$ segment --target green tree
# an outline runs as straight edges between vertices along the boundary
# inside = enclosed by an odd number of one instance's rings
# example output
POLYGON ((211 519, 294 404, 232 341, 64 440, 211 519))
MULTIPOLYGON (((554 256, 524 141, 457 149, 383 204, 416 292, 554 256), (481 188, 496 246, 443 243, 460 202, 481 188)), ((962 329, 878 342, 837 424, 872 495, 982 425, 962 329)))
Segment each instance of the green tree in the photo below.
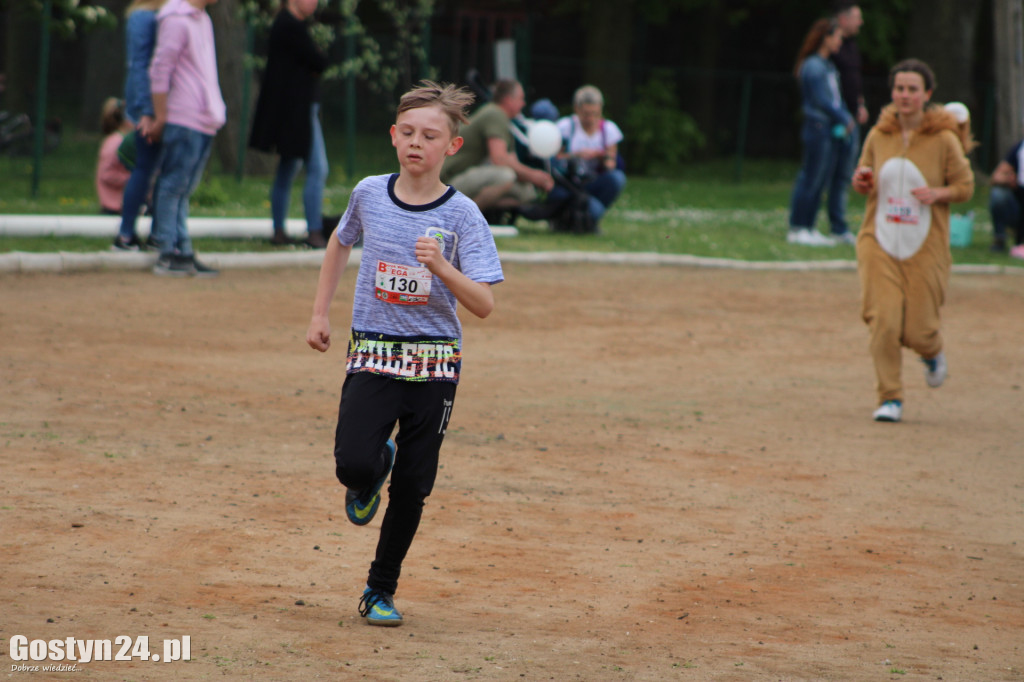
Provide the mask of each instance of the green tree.
MULTIPOLYGON (((38 76, 41 15, 45 5, 41 0, 0 0, 0 11, 5 12, 6 36, 4 43, 4 60, 6 72, 5 97, 4 106, 9 110, 23 112, 32 111, 35 105, 38 76)), ((101 4, 90 0, 51 0, 51 13, 50 24, 53 35, 64 40, 74 40, 96 28, 116 26, 116 17, 101 4)))
POLYGON ((634 27, 638 19, 657 25, 665 24, 677 11, 691 11, 709 6, 719 6, 718 0, 560 0, 554 7, 555 14, 577 14, 584 25, 584 66, 583 81, 594 85, 601 89, 606 101, 606 108, 611 118, 624 118, 633 86, 630 71, 634 44, 634 27))

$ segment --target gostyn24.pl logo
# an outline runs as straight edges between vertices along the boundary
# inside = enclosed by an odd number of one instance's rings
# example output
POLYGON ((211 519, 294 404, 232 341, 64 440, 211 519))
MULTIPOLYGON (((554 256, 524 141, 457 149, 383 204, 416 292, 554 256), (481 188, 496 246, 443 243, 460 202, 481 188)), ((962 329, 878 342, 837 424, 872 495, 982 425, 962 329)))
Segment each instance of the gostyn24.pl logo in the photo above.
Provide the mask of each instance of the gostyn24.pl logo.
POLYGON ((191 660, 191 636, 184 636, 179 639, 162 639, 162 651, 151 652, 149 636, 118 636, 111 639, 80 639, 73 637, 62 639, 30 639, 22 635, 13 635, 9 641, 9 653, 12 661, 11 672, 72 671, 79 669, 76 665, 99 661, 149 661, 166 663, 191 660))

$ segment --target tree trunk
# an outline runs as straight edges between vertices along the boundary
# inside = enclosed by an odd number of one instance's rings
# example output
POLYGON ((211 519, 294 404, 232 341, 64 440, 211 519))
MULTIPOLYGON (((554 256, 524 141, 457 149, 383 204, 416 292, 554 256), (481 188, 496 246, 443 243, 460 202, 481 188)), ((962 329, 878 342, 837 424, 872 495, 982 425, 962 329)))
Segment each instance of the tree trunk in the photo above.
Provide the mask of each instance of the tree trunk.
POLYGON ((606 117, 616 121, 624 121, 630 101, 631 87, 629 66, 632 46, 633 0, 595 0, 584 15, 586 36, 585 40, 584 81, 599 88, 604 96, 606 117))
POLYGON ((996 79, 996 158, 1001 159, 1014 144, 1021 138, 1024 115, 1024 64, 1021 59, 1024 54, 1024 11, 1021 0, 994 0, 993 10, 994 55, 996 79))
POLYGON ((700 154, 705 158, 712 158, 717 155, 717 141, 716 128, 719 124, 716 114, 716 79, 713 72, 719 64, 720 37, 724 23, 724 6, 717 2, 710 2, 700 12, 701 33, 703 37, 700 47, 700 70, 696 90, 693 94, 696 101, 693 105, 694 117, 700 130, 704 133, 707 144, 700 154))
MULTIPOLYGON (((251 104, 243 108, 243 82, 245 74, 246 26, 240 16, 238 0, 220 0, 208 8, 214 27, 217 50, 218 74, 221 91, 227 107, 227 121, 214 138, 214 152, 224 173, 235 173, 238 163, 239 139, 247 137, 251 112, 251 104)), ((250 92, 254 92, 254 87, 250 87, 250 92)))
POLYGON ((962 101, 973 111, 977 109, 973 78, 976 28, 983 0, 913 0, 911 8, 907 44, 907 55, 921 59, 930 65, 936 75, 937 85, 933 100, 939 102, 962 101))

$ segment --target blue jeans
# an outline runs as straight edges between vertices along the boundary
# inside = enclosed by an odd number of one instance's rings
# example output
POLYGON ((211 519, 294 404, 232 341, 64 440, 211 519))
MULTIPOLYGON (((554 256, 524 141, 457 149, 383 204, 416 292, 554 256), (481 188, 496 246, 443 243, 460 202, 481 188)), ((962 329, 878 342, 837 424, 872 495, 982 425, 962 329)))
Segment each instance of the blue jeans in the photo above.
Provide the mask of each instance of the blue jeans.
MULTIPOLYGON (((589 196, 588 211, 595 220, 600 220, 608 209, 621 193, 626 183, 626 177, 623 171, 616 169, 600 174, 585 182, 583 187, 589 196)), ((571 195, 570 190, 560 185, 556 184, 549 193, 548 201, 552 203, 560 203, 568 199, 571 195)))
POLYGON ((270 195, 274 234, 284 234, 286 221, 289 208, 292 183, 301 165, 305 160, 306 175, 303 193, 304 210, 309 234, 322 232, 322 205, 324 188, 328 172, 328 161, 319 116, 320 104, 314 103, 311 107, 311 145, 306 159, 295 157, 280 157, 270 195))
POLYGON ((189 128, 168 123, 163 130, 163 151, 159 177, 156 185, 157 205, 155 240, 159 243, 161 255, 181 254, 187 257, 194 254, 187 228, 190 197, 200 182, 212 148, 212 136, 189 128))
POLYGON ((1022 216, 1021 206, 1016 197, 1014 190, 1003 186, 991 186, 989 205, 993 227, 993 236, 995 241, 1005 243, 1007 226, 1014 230, 1016 244, 1024 243, 1024 227, 1021 220, 1022 216))
MULTIPOLYGON (((126 243, 136 236, 136 220, 149 192, 151 179, 159 161, 159 154, 161 147, 161 142, 150 143, 137 131, 135 135, 136 164, 125 187, 123 198, 122 217, 119 234, 126 243)), ((150 205, 150 214, 154 216, 151 228, 151 234, 155 233, 155 205, 150 205)))
POLYGON ((832 234, 844 234, 850 230, 845 217, 846 213, 848 192, 860 151, 860 129, 856 124, 846 139, 838 141, 838 152, 834 170, 828 190, 828 201, 827 206, 832 234))
POLYGON ((836 162, 839 141, 831 135, 831 126, 826 122, 815 119, 806 119, 802 127, 801 134, 803 145, 802 165, 797 177, 792 194, 789 221, 791 230, 804 229, 814 229, 817 213, 820 206, 822 193, 832 177, 836 162))

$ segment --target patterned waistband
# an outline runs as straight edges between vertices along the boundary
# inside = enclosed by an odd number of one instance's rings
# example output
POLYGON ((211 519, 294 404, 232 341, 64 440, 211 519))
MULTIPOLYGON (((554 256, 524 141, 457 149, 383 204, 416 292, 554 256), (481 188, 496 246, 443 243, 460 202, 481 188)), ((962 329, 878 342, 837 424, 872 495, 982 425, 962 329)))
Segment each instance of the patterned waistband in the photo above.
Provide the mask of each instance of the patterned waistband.
POLYGON ((368 372, 393 378, 414 381, 437 381, 458 382, 461 366, 461 351, 458 339, 436 338, 414 338, 396 337, 383 334, 352 330, 348 348, 346 373, 368 372))

